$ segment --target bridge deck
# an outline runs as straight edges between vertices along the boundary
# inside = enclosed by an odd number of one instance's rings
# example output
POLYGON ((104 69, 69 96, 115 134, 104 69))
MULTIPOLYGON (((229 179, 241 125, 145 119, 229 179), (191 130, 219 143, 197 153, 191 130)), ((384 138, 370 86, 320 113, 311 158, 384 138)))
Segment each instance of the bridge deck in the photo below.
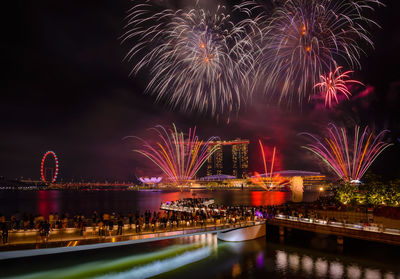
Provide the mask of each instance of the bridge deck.
POLYGON ((311 221, 307 220, 303 220, 298 218, 276 217, 277 218, 266 220, 267 224, 283 227, 318 233, 335 235, 338 236, 353 238, 390 244, 400 245, 400 234, 397 230, 387 231, 389 230, 382 231, 377 228, 371 228, 359 226, 353 224, 333 223, 328 224, 326 223, 315 223, 311 221))

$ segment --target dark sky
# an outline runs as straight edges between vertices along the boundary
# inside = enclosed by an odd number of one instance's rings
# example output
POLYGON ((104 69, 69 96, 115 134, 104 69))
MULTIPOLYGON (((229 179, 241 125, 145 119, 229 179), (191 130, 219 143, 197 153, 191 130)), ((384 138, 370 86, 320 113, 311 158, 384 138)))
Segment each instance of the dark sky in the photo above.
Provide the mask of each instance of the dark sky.
POLYGON ((148 128, 158 124, 169 125, 174 122, 183 130, 196 125, 202 138, 215 135, 225 139, 240 137, 250 139, 250 169, 260 171, 261 163, 256 140, 261 137, 267 146, 277 145, 282 169, 303 169, 320 171, 324 169, 300 146, 306 142, 296 134, 303 131, 320 132, 331 121, 350 126, 355 123, 379 129, 387 128, 392 131, 391 138, 395 145, 378 159, 372 170, 391 178, 400 175, 399 155, 400 121, 399 113, 400 95, 400 28, 399 24, 400 0, 384 1, 386 8, 378 8, 373 18, 383 27, 371 29, 371 36, 375 43, 375 49, 365 48, 368 55, 362 58, 362 68, 354 76, 366 84, 369 94, 362 99, 363 89, 358 89, 350 101, 343 102, 332 110, 326 110, 315 104, 306 105, 300 110, 287 111, 268 104, 262 99, 255 99, 227 124, 205 116, 186 115, 172 111, 162 104, 154 104, 154 97, 143 94, 146 78, 146 72, 134 77, 129 76, 131 64, 123 61, 130 44, 121 45, 119 37, 123 34, 124 18, 133 2, 125 1, 15 1, 3 8, 2 23, 1 63, 3 70, 0 109, 0 175, 12 179, 21 177, 39 179, 41 156, 48 150, 55 150, 60 160, 60 177, 66 180, 83 178, 92 180, 113 179, 133 179, 136 174, 152 175, 149 165, 141 156, 131 151, 138 143, 121 138, 131 135, 146 137, 148 128))

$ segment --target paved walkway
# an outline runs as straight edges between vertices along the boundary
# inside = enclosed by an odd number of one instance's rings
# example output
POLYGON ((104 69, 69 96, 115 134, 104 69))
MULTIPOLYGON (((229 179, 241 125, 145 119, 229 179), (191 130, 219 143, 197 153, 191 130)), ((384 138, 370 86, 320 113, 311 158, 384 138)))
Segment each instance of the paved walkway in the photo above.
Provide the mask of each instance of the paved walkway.
POLYGON ((128 234, 128 233, 118 236, 117 236, 82 238, 72 238, 61 241, 53 240, 46 243, 23 243, 3 246, 0 252, 0 260, 4 260, 35 256, 39 256, 78 251, 120 246, 129 245, 146 242, 162 240, 187 236, 221 232, 238 228, 262 224, 262 222, 256 222, 249 221, 233 224, 226 224, 217 226, 210 224, 206 226, 181 229, 176 228, 175 230, 159 230, 155 232, 146 232, 138 234, 128 234))

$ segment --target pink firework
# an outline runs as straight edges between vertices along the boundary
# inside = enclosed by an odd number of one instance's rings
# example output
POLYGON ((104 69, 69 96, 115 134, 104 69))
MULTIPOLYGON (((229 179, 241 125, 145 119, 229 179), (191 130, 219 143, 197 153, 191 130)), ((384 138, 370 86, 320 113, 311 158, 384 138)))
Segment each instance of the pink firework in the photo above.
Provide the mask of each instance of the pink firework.
POLYGON ((302 133, 308 135, 314 142, 303 147, 313 153, 327 165, 332 170, 336 173, 339 178, 345 181, 358 183, 368 169, 379 155, 387 148, 394 145, 383 140, 385 136, 389 131, 385 129, 375 136, 373 132, 369 130, 367 125, 363 130, 355 124, 353 136, 349 135, 347 129, 338 127, 331 123, 327 128, 327 135, 322 139, 308 133, 302 133))
POLYGON ((142 143, 142 149, 133 150, 146 157, 156 165, 167 177, 169 181, 178 186, 184 186, 195 176, 198 171, 207 160, 219 147, 219 145, 209 145, 209 143, 217 139, 216 137, 211 137, 205 142, 198 139, 196 132, 196 128, 190 129, 185 138, 184 132, 179 132, 174 124, 172 129, 167 129, 159 125, 150 129, 155 132, 156 137, 152 137, 152 141, 147 141, 137 137, 142 143))
POLYGON ((341 73, 341 66, 339 66, 332 72, 331 72, 326 76, 320 75, 321 82, 316 84, 314 88, 319 87, 321 94, 325 94, 325 106, 332 107, 332 98, 338 103, 338 93, 343 94, 348 100, 351 93, 346 85, 352 83, 363 85, 365 85, 359 81, 355 80, 349 80, 349 75, 354 71, 348 71, 341 73))

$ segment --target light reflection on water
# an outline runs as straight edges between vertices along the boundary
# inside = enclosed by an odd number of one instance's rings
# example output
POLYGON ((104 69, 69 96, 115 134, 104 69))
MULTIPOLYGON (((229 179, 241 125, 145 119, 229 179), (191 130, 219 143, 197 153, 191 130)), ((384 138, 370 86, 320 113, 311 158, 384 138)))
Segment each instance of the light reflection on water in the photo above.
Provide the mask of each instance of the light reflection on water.
POLYGON ((306 273, 304 274, 310 275, 312 274, 313 266, 314 264, 312 258, 311 258, 308 256, 304 256, 302 259, 302 270, 306 273))
POLYGON ((359 267, 355 266, 348 266, 347 271, 347 276, 352 279, 357 279, 361 278, 361 269, 359 267))
POLYGON ((202 270, 207 270, 207 278, 309 278, 329 278, 336 279, 340 278, 361 279, 395 278, 400 279, 400 269, 398 265, 392 263, 387 263, 383 258, 382 261, 365 258, 360 258, 357 256, 342 255, 341 253, 326 253, 309 249, 290 247, 288 248, 283 245, 268 242, 263 239, 249 241, 238 243, 218 242, 218 255, 213 253, 208 258, 185 267, 159 276, 161 278, 188 278, 184 275, 190 273, 192 278, 203 278, 199 275, 202 270))
MULTIPOLYGON (((36 270, 35 265, 42 264, 34 260, 41 261, 39 258, 34 258, 25 265, 25 270, 22 274, 8 275, 4 278, 2 273, 0 278, 27 279, 58 278, 89 278, 110 279, 133 278, 147 278, 155 276, 204 259, 208 257, 217 250, 218 246, 216 235, 210 234, 203 234, 180 238, 170 241, 165 241, 170 245, 161 245, 160 249, 156 249, 146 253, 135 253, 133 252, 123 256, 118 255, 118 252, 112 252, 113 257, 106 260, 102 259, 85 261, 84 257, 77 262, 57 268, 52 267, 57 263, 50 258, 45 260, 47 263, 44 269, 36 270)), ((4 274, 15 272, 19 273, 22 270, 13 270, 11 266, 4 274)), ((62 255, 67 261, 72 253, 66 253, 62 255)), ((107 250, 96 250, 98 254, 106 253, 107 250)))
MULTIPOLYGON (((0 191, 0 213, 10 216, 16 212, 25 213, 40 214, 44 216, 48 216, 50 212, 67 213, 73 214, 80 213, 89 216, 96 210, 98 212, 113 212, 126 214, 129 212, 139 210, 143 212, 145 210, 158 211, 161 202, 164 202, 193 197, 202 198, 214 198, 216 203, 227 205, 250 205, 254 206, 269 205, 278 205, 291 200, 291 194, 287 192, 275 192, 239 190, 217 190, 213 191, 207 190, 195 190, 191 191, 160 192, 142 191, 0 191)), ((305 201, 312 201, 318 198, 319 193, 305 193, 304 198, 305 201)))
POLYGON ((132 269, 118 273, 112 272, 108 274, 97 277, 95 278, 100 279, 113 279, 136 278, 147 278, 155 276, 172 270, 201 260, 211 255, 210 247, 204 247, 191 251, 185 252, 170 258, 161 260, 157 260, 145 265, 132 268, 132 269))
POLYGON ((330 261, 326 259, 318 257, 314 259, 306 255, 299 256, 297 253, 292 253, 280 250, 277 250, 275 255, 276 265, 277 269, 282 273, 282 275, 288 272, 294 274, 300 273, 303 276, 312 275, 321 278, 331 278, 335 279, 340 278, 344 278, 344 274, 348 279, 359 279, 363 278, 368 279, 389 278, 400 278, 400 273, 397 266, 397 277, 393 271, 387 270, 380 270, 376 268, 371 268, 366 266, 346 264, 337 260, 330 261), (302 262, 301 268, 300 272, 298 272, 299 262, 302 262))
POLYGON ((315 271, 317 276, 322 277, 326 276, 327 271, 328 267, 328 265, 327 261, 320 258, 318 258, 315 263, 315 271))
POLYGON ((5 265, 4 272, 7 278, 99 278, 103 279, 138 278, 146 278, 152 276, 159 278, 190 279, 201 278, 323 278, 375 279, 379 278, 386 279, 400 279, 400 269, 396 264, 362 258, 330 252, 326 253, 310 249, 298 248, 275 243, 261 239, 243 242, 225 242, 217 240, 216 235, 206 234, 161 241, 144 245, 140 244, 136 246, 114 249, 110 254, 109 250, 99 250, 95 252, 87 252, 89 256, 82 255, 78 258, 69 253, 57 258, 53 256, 46 259, 45 270, 37 270, 42 264, 43 259, 33 259, 28 262, 24 262, 24 271, 17 268, 21 263, 5 265), (62 267, 55 265, 61 258, 63 262, 62 267))

